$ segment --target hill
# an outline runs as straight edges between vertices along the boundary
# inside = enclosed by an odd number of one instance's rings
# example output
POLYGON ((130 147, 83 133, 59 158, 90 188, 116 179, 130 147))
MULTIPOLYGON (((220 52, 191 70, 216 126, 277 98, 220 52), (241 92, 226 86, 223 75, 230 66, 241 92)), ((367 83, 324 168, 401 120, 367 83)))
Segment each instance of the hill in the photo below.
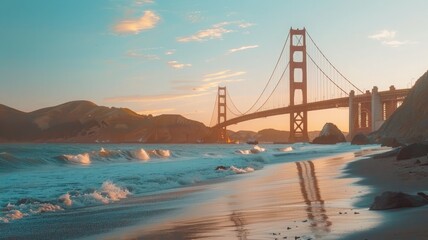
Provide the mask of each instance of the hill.
POLYGON ((419 142, 424 140, 428 140, 428 107, 427 103, 428 89, 428 71, 420 77, 412 88, 401 106, 392 114, 390 118, 386 120, 379 130, 370 135, 376 139, 394 138, 403 143, 419 142))
POLYGON ((27 113, 22 112, 4 105, 0 105, 0 141, 5 142, 118 142, 185 143, 201 141, 210 133, 209 129, 201 123, 187 119, 179 115, 162 115, 154 117, 150 116, 140 115, 126 108, 120 108, 99 106, 89 101, 72 101, 56 106, 41 109, 27 113))

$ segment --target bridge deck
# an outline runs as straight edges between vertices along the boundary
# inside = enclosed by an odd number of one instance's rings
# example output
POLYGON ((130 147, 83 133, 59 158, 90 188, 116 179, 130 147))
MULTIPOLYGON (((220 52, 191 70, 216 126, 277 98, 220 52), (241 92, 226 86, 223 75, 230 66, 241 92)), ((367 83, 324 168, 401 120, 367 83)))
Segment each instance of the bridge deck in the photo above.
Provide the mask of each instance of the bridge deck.
MULTIPOLYGON (((342 97, 344 98, 339 98, 309 103, 290 106, 267 110, 257 112, 244 115, 234 118, 228 120, 222 123, 213 126, 213 128, 219 128, 224 127, 242 122, 260 118, 285 114, 289 114, 293 112, 304 111, 312 111, 329 109, 343 107, 349 107, 349 97, 342 97)), ((379 93, 383 101, 394 100, 400 99, 403 100, 407 95, 410 89, 399 89, 395 90, 392 90, 380 92, 379 93)), ((356 95, 353 99, 357 102, 371 102, 371 94, 367 94, 356 95)))

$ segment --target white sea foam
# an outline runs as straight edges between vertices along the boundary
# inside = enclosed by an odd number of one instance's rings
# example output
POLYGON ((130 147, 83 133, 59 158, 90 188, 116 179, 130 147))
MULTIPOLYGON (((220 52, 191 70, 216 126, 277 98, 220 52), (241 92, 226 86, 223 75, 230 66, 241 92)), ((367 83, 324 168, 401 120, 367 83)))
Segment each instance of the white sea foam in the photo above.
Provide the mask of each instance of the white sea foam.
POLYGON ((241 174, 245 173, 254 172, 254 168, 249 167, 243 168, 238 168, 232 165, 230 168, 230 170, 236 173, 237 174, 241 174))
POLYGON ((91 162, 90 157, 88 153, 82 153, 84 154, 70 155, 66 155, 68 154, 62 155, 70 162, 85 165, 89 165, 91 162))
POLYGON ((60 196, 59 199, 60 203, 61 202, 65 204, 63 205, 70 206, 73 204, 73 200, 72 202, 71 197, 69 193, 68 192, 65 194, 60 196))
POLYGON ((111 201, 117 201, 121 199, 127 198, 127 197, 130 193, 128 190, 117 186, 113 183, 109 181, 107 181, 103 183, 101 187, 101 192, 107 194, 107 195, 111 201))
POLYGON ((30 210, 31 213, 39 213, 50 212, 54 212, 58 211, 63 210, 60 206, 54 204, 48 203, 41 203, 35 210, 31 209, 30 210))
POLYGON ((156 149, 151 151, 150 152, 150 153, 156 156, 164 158, 167 158, 171 156, 170 150, 160 149, 156 149))
POLYGON ((15 220, 23 218, 26 214, 23 214, 21 211, 17 210, 11 210, 9 214, 6 215, 6 217, 10 220, 15 220))
POLYGON ((106 204, 124 199, 128 197, 131 193, 125 188, 122 188, 117 186, 113 183, 110 181, 105 181, 102 185, 100 189, 93 192, 89 194, 86 194, 89 196, 93 199, 104 204, 106 204))
POLYGON ((132 157, 136 158, 137 159, 146 161, 150 159, 150 157, 148 153, 143 149, 142 148, 131 152, 132 157))
POLYGON ((291 146, 288 146, 288 147, 280 149, 278 149, 282 152, 290 152, 294 150, 291 146))
POLYGON ((247 155, 252 154, 256 154, 261 152, 265 152, 266 150, 266 149, 261 147, 257 145, 255 145, 252 149, 244 150, 237 150, 236 152, 240 154, 247 155))

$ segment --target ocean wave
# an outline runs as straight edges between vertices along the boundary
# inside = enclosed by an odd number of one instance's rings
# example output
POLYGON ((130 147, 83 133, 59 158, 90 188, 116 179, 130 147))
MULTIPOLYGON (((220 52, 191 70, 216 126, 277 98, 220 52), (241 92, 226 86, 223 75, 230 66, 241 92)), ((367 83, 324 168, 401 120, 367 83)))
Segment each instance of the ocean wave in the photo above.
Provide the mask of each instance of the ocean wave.
POLYGON ((65 160, 69 161, 71 163, 84 165, 88 165, 91 164, 91 160, 89 155, 88 153, 84 153, 82 154, 75 154, 77 155, 65 154, 61 156, 63 156, 65 160))
POLYGON ((241 174, 246 173, 253 172, 255 171, 254 168, 250 167, 243 168, 239 168, 232 165, 229 169, 232 171, 237 174, 241 174))
POLYGON ((128 189, 118 186, 110 181, 104 181, 99 189, 88 190, 83 193, 79 192, 80 191, 68 192, 60 196, 56 200, 50 201, 44 201, 34 198, 26 198, 20 199, 13 204, 9 202, 2 210, 4 216, 0 216, 0 222, 6 223, 23 218, 23 217, 37 214, 41 214, 51 212, 63 211, 74 206, 81 207, 103 204, 107 204, 119 201, 128 197, 131 193, 128 189))
POLYGON ((238 150, 235 152, 243 155, 257 154, 258 153, 265 152, 266 150, 266 149, 257 145, 254 145, 252 149, 242 150, 238 150))
POLYGON ((294 150, 293 147, 289 146, 288 147, 277 149, 281 152, 290 152, 294 150))

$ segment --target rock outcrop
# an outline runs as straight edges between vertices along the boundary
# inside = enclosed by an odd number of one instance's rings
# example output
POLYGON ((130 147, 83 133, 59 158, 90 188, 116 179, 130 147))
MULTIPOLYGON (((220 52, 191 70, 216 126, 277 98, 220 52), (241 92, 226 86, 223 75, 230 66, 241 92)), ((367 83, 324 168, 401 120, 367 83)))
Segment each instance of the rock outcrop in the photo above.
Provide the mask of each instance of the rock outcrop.
POLYGON ((420 142, 428 139, 428 106, 427 102, 428 90, 428 71, 424 75, 419 78, 400 107, 396 110, 388 120, 386 120, 379 130, 371 134, 375 139, 390 138, 395 138, 398 142, 405 143, 409 143, 420 142))
POLYGON ((428 203, 427 195, 423 193, 418 193, 418 195, 410 195, 405 193, 399 192, 392 192, 386 191, 388 192, 384 192, 379 196, 375 197, 374 203, 370 206, 370 210, 383 210, 399 208, 413 207, 417 207, 427 205, 428 203))
POLYGON ((351 142, 351 145, 364 145, 371 144, 370 141, 370 140, 365 134, 359 133, 360 134, 356 134, 353 138, 351 142))
POLYGON ((420 157, 426 157, 428 153, 428 144, 416 143, 406 146, 401 148, 396 157, 397 160, 403 160, 420 157))
POLYGON ((334 144, 342 142, 346 142, 345 136, 344 135, 336 125, 332 123, 326 123, 323 127, 323 128, 319 136, 314 139, 312 143, 317 144, 334 144))

